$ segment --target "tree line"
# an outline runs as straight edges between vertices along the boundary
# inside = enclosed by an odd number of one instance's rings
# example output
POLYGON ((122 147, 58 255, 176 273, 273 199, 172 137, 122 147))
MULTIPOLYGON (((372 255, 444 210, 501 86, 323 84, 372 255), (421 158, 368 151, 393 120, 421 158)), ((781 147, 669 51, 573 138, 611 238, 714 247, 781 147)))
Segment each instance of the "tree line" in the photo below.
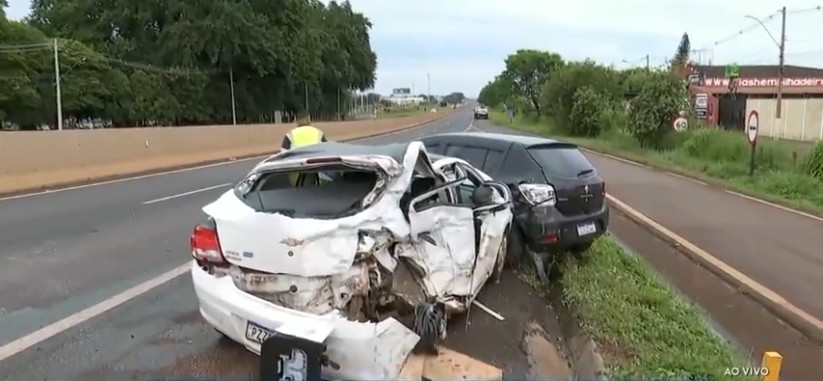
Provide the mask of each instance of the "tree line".
MULTIPOLYGON (((354 11, 348 1, 324 4, 317 0, 201 0, 196 2, 179 0, 33 0, 31 14, 24 21, 10 21, 0 7, 0 124, 26 129, 56 124, 56 73, 54 61, 54 43, 56 39, 63 117, 68 126, 90 121, 102 126, 133 126, 223 124, 232 122, 232 86, 238 123, 271 121, 276 110, 291 114, 307 110, 318 118, 331 119, 343 117, 356 92, 372 88, 375 82, 376 56, 370 45, 371 22, 362 14, 354 11)), ((7 6, 6 0, 0 0, 0 5, 7 6)))
POLYGON ((660 68, 633 68, 621 70, 589 60, 577 61, 566 61, 558 53, 529 49, 520 49, 505 59, 505 69, 481 89, 478 100, 485 105, 507 107, 522 116, 545 120, 554 128, 554 132, 570 136, 595 137, 610 129, 617 129, 632 135, 642 146, 659 147, 673 130, 672 123, 681 112, 688 112, 690 108, 685 68, 689 58, 689 44, 688 35, 684 34, 675 53, 667 66, 660 68))

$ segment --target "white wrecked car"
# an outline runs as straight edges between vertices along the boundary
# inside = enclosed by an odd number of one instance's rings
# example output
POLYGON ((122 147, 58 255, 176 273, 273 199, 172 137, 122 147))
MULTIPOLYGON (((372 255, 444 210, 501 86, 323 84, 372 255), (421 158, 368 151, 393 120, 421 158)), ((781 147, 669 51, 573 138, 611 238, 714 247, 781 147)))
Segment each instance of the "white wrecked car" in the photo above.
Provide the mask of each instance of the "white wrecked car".
POLYGON ((190 243, 195 262, 191 271, 202 317, 219 332, 260 355, 262 343, 288 338, 274 359, 280 376, 312 377, 312 363, 325 379, 367 380, 394 379, 421 336, 399 321, 412 317, 422 303, 437 303, 451 314, 465 312, 488 279, 503 270, 507 232, 512 220, 510 190, 460 159, 442 158, 433 164, 422 143, 414 142, 381 146, 364 146, 327 142, 274 155, 257 165, 237 186, 203 208, 209 219, 194 228, 190 243), (314 345, 319 349, 294 348, 293 340, 314 345))

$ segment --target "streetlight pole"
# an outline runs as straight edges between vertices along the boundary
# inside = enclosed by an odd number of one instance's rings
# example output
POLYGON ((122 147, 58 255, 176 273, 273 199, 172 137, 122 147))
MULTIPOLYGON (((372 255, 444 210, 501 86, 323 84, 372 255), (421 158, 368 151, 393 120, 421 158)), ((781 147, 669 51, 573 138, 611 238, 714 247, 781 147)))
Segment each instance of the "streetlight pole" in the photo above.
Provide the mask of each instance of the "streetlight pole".
POLYGON ((785 44, 786 14, 786 8, 785 6, 781 8, 781 36, 779 42, 772 34, 762 21, 756 17, 749 15, 743 16, 757 22, 763 29, 775 44, 779 50, 779 59, 778 76, 777 93, 776 118, 779 122, 782 118, 783 83, 785 60, 785 44))
POLYGON ((56 92, 56 102, 57 122, 58 130, 63 130, 63 119, 62 106, 61 83, 59 63, 58 46, 58 41, 56 37, 53 41, 54 67, 56 86, 55 88, 56 92))

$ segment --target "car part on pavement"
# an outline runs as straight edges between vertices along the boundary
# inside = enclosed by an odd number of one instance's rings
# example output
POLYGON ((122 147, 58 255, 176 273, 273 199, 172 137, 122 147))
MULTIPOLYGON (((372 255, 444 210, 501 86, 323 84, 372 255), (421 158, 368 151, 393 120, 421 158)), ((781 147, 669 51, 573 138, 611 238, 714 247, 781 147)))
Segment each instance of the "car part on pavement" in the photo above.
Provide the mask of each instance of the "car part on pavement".
MULTIPOLYGON (((275 348, 294 346, 320 366, 323 377, 338 379, 394 379, 422 334, 442 338, 447 315, 465 312, 505 255, 505 235, 512 221, 511 194, 507 187, 461 161, 461 174, 471 175, 448 178, 443 174, 451 162, 432 162, 421 142, 378 147, 325 143, 276 154, 260 163, 234 188, 202 209, 209 218, 193 230, 191 241, 193 262, 192 277, 202 316, 212 326, 257 354, 267 342, 275 348), (428 312, 428 325, 403 324, 400 320, 414 315, 416 307, 428 312), (312 343, 325 346, 315 351, 312 343), (439 307, 427 310, 426 303, 439 307)), ((277 356, 289 355, 278 349, 277 356)))

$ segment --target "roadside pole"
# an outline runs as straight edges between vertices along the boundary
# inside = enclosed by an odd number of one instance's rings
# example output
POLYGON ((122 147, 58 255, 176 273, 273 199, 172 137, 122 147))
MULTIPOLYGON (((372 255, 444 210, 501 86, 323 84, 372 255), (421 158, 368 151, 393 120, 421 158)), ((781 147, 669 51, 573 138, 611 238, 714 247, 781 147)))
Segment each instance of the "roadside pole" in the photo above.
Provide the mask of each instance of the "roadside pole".
POLYGON ((59 62, 58 47, 58 40, 56 37, 53 41, 54 65, 56 88, 55 86, 56 96, 56 101, 57 123, 58 130, 63 130, 63 121, 62 104, 61 83, 59 62))
POLYGON ((759 128, 759 115, 756 110, 752 110, 749 115, 747 119, 747 124, 746 133, 747 139, 750 144, 750 164, 749 175, 753 176, 755 169, 756 148, 756 144, 759 128))

